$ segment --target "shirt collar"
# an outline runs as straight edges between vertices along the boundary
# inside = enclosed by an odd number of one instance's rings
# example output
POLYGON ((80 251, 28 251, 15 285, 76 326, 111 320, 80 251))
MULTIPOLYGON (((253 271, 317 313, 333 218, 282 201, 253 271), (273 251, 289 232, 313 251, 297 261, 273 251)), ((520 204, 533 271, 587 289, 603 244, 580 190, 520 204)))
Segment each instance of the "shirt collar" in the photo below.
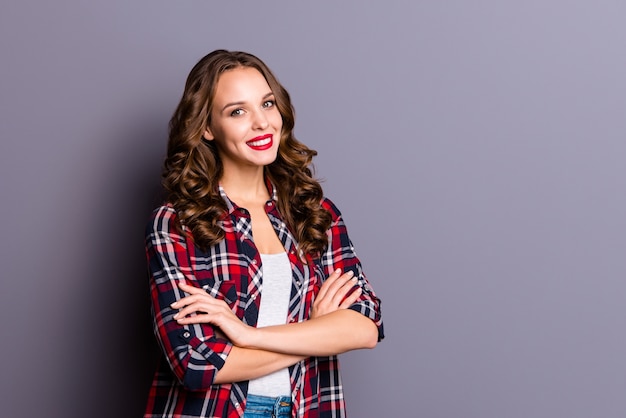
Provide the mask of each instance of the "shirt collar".
MULTIPOLYGON (((234 202, 229 199, 226 193, 221 184, 219 184, 218 187, 220 195, 226 203, 228 213, 231 214, 240 207, 234 202)), ((277 202, 278 198, 278 194, 277 189, 267 176, 265 179, 267 189, 271 196, 269 201, 277 202)))

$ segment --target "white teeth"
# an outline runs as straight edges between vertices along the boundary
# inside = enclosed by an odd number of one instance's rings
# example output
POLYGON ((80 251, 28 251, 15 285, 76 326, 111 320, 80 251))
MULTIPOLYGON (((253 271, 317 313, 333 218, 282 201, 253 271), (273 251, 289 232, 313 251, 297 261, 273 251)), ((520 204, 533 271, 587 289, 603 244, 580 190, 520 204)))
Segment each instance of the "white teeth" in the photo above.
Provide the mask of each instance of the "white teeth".
POLYGON ((271 142, 271 138, 272 137, 256 141, 252 141, 248 142, 249 145, 258 147, 259 146, 263 146, 268 144, 271 142))

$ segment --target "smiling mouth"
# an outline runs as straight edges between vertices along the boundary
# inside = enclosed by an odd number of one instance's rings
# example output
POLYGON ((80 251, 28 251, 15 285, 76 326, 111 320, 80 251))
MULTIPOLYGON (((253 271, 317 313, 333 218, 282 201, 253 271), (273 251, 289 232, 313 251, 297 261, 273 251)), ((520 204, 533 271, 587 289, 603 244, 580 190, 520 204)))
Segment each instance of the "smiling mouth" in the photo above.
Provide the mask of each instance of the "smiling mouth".
POLYGON ((254 138, 251 140, 246 142, 247 145, 253 149, 258 150, 262 150, 269 149, 273 144, 273 134, 267 134, 265 135, 254 138))

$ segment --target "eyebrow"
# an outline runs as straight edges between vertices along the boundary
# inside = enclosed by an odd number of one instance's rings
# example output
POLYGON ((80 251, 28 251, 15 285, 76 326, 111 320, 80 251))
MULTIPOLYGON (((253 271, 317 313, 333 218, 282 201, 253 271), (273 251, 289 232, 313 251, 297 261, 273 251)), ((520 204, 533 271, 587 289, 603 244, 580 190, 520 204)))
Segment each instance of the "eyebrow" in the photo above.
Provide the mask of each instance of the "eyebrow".
MULTIPOLYGON (((228 108, 234 106, 239 106, 244 104, 247 102, 240 101, 238 102, 234 102, 226 104, 222 109, 222 112, 228 108)), ((275 94, 272 92, 270 92, 263 96, 263 100, 267 99, 267 98, 272 96, 275 94)))

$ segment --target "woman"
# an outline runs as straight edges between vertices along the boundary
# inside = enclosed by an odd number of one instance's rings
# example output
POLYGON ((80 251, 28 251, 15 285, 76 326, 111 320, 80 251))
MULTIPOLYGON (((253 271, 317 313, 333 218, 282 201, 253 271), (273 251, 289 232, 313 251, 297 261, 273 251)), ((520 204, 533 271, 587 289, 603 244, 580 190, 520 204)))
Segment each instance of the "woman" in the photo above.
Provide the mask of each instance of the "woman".
POLYGON ((146 241, 155 332, 164 354, 151 388, 145 417, 345 417, 345 406, 336 355, 353 349, 372 348, 383 338, 380 303, 363 274, 338 209, 323 194, 309 167, 315 153, 293 137, 294 114, 288 94, 264 63, 251 54, 217 50, 202 58, 188 76, 183 96, 170 122, 169 141, 163 176, 168 203, 156 209, 147 228, 146 241))

